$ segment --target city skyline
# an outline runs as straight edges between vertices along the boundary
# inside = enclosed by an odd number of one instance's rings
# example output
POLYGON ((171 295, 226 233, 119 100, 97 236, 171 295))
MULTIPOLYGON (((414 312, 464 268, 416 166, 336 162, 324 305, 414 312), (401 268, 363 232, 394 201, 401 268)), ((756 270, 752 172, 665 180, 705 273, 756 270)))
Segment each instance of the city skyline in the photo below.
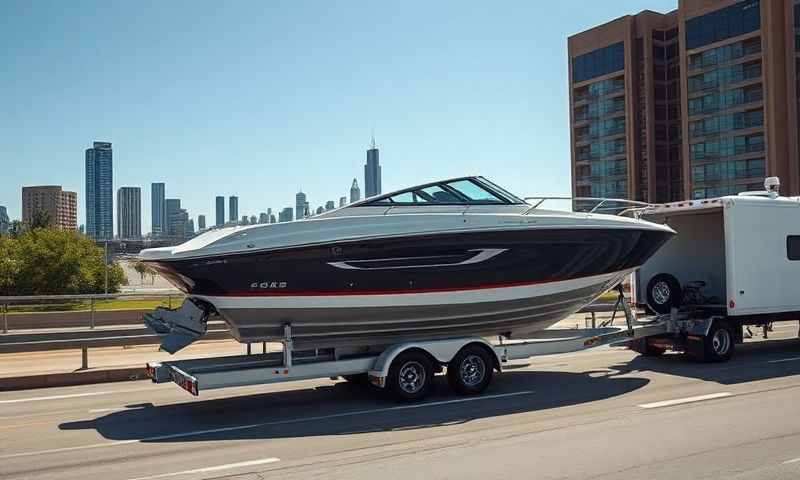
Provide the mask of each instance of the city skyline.
MULTIPOLYGON (((0 81, 0 97, 5 113, 0 125, 9 140, 0 147, 6 166, 0 182, 0 200, 13 220, 21 217, 20 185, 58 184, 78 194, 78 219, 84 224, 86 195, 83 168, 73 162, 92 139, 114 142, 114 184, 146 186, 155 181, 166 181, 169 197, 180 197, 187 211, 213 218, 213 196, 219 193, 239 195, 241 212, 257 213, 270 205, 276 213, 290 202, 300 184, 315 200, 339 198, 344 183, 356 176, 363 183, 363 150, 374 124, 390 172, 383 180, 382 191, 464 174, 482 174, 520 195, 569 194, 570 184, 566 37, 620 16, 645 9, 667 12, 676 8, 675 0, 620 1, 613 4, 562 2, 551 5, 513 1, 500 8, 486 4, 439 3, 425 6, 432 14, 419 19, 416 9, 377 5, 365 12, 356 5, 250 4, 247 16, 236 9, 219 9, 206 2, 191 9, 145 1, 135 5, 93 2, 72 5, 7 2, 0 5, 0 41, 10 49, 0 81), (304 29, 282 28, 303 13, 304 29), (88 21, 97 27, 76 35, 88 21), (36 30, 37 42, 22 41, 36 30), (268 58, 269 62, 252 62, 251 58, 268 58), (308 37, 306 27, 318 34, 308 37), (343 58, 333 66, 330 58, 343 58)), ((150 205, 142 204, 143 225, 152 225, 150 205)))

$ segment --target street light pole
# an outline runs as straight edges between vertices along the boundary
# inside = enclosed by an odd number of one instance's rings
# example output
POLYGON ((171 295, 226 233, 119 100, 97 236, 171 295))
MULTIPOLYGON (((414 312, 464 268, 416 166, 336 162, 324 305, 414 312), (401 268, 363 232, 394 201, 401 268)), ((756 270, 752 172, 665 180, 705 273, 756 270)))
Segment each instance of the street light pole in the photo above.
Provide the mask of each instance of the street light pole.
POLYGON ((105 262, 104 276, 105 294, 108 294, 108 240, 105 240, 104 245, 104 264, 105 262))

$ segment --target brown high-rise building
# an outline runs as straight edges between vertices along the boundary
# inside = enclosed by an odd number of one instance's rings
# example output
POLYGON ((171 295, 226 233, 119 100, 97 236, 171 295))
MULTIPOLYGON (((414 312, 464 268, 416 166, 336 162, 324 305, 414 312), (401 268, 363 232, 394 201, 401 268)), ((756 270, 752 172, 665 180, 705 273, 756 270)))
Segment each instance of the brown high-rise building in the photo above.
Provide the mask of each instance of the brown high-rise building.
POLYGON ((31 221, 38 210, 43 210, 48 213, 52 226, 63 229, 77 229, 77 196, 76 192, 63 191, 61 186, 33 186, 22 188, 22 221, 27 223, 31 221))
POLYGON ((568 38, 570 99, 572 186, 575 196, 613 197, 662 202, 693 198, 704 198, 762 189, 765 176, 780 176, 783 194, 800 195, 800 161, 798 135, 798 101, 800 58, 800 0, 679 0, 678 9, 665 14, 648 11, 622 17, 568 38))

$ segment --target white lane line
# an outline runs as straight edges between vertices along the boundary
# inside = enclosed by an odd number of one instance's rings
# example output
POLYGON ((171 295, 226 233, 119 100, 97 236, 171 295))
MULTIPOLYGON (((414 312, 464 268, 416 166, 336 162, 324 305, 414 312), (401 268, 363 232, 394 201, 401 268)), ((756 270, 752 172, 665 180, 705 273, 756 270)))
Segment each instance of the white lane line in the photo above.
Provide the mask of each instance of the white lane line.
POLYGON ((800 462, 800 458, 797 458, 793 459, 782 462, 782 464, 791 464, 795 463, 800 462))
POLYGON ((785 362, 796 361, 800 360, 800 357, 790 357, 792 358, 787 358, 781 359, 771 360, 766 363, 781 363, 785 362))
POLYGON ((729 397, 733 395, 728 392, 721 392, 719 393, 711 394, 677 399, 643 404, 637 405, 641 408, 646 409, 650 409, 683 404, 692 403, 715 399, 729 397))
POLYGON ((57 395, 53 396, 39 397, 24 398, 20 399, 4 400, 0 400, 0 404, 5 404, 22 403, 40 401, 53 400, 74 398, 95 396, 108 394, 112 392, 104 391, 98 392, 90 392, 74 394, 57 395))
POLYGON ((94 413, 113 412, 117 411, 136 410, 148 408, 144 406, 137 406, 135 407, 116 407, 108 408, 90 409, 88 413, 94 413))
POLYGON ((197 474, 231 469, 273 463, 280 461, 280 458, 266 458, 258 460, 248 461, 221 465, 190 470, 143 477, 139 477, 129 480, 150 480, 175 476, 197 474))
POLYGON ((270 426, 291 424, 362 415, 421 408, 450 404, 462 403, 524 395, 533 393, 531 390, 458 399, 382 408, 345 412, 327 415, 280 420, 275 421, 202 430, 185 432, 148 437, 140 439, 123 440, 77 446, 18 453, 14 454, 0 455, 0 460, 6 459, 100 448, 148 442, 168 440, 196 436, 259 428, 270 426))
POLYGON ((93 392, 88 392, 73 394, 68 394, 49 396, 24 398, 5 400, 0 400, 0 404, 8 404, 32 402, 75 398, 96 396, 112 394, 119 394, 136 392, 140 392, 144 390, 153 390, 151 389, 130 389, 126 390, 113 390, 93 392))

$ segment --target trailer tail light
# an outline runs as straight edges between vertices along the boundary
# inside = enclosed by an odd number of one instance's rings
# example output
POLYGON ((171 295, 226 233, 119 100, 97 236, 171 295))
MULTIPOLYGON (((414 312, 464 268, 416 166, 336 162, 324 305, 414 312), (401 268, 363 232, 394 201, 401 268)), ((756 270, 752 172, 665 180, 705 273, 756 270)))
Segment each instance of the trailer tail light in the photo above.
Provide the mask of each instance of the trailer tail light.
POLYGON ((729 307, 730 309, 734 309, 735 307, 735 302, 732 298, 729 302, 729 307))

